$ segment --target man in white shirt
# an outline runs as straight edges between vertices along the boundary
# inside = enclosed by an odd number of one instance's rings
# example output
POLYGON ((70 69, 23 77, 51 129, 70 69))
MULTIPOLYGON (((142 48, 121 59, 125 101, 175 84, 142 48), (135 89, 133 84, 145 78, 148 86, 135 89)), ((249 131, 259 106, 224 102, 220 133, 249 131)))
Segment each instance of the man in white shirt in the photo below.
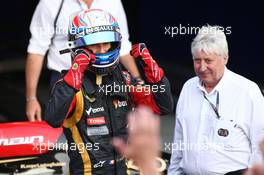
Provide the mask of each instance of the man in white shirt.
POLYGON ((253 82, 227 69, 226 65, 228 61, 228 46, 224 32, 217 26, 203 26, 193 41, 191 46, 194 70, 197 76, 187 81, 182 90, 178 102, 176 112, 176 122, 172 152, 171 163, 168 171, 168 175, 179 175, 177 174, 196 175, 243 174, 247 168, 251 167, 253 163, 263 160, 259 147, 259 143, 264 137, 264 99, 258 86, 253 82))
POLYGON ((72 14, 85 9, 100 9, 108 11, 115 17, 119 24, 122 36, 122 43, 120 53, 121 56, 120 61, 130 72, 134 78, 140 78, 140 75, 132 57, 130 56, 131 44, 129 40, 129 36, 126 17, 121 0, 62 0, 58 1, 44 0, 40 0, 40 1, 35 11, 30 25, 31 37, 27 50, 28 54, 26 64, 26 114, 29 121, 41 120, 41 108, 37 96, 37 86, 45 54, 48 50, 47 61, 47 66, 51 71, 51 75, 50 86, 52 86, 60 77, 61 70, 68 70, 71 65, 71 58, 69 53, 67 54, 60 55, 59 51, 68 47, 67 43, 68 37, 68 30, 70 18, 72 14), (56 32, 54 35, 54 28, 56 32))

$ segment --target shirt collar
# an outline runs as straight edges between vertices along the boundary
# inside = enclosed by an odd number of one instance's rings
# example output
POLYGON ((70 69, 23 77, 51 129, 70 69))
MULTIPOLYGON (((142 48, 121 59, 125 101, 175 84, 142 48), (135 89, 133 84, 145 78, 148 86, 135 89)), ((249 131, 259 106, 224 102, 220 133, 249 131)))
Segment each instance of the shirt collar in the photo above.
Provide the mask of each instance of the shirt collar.
POLYGON ((82 10, 86 10, 91 9, 93 8, 95 3, 97 3, 98 0, 93 0, 93 2, 92 2, 90 7, 88 8, 87 4, 82 0, 78 0, 76 1, 80 1, 79 2, 81 6, 82 10))
POLYGON ((199 79, 197 86, 197 88, 198 88, 206 94, 210 95, 213 94, 218 91, 219 93, 223 88, 223 87, 227 82, 228 84, 227 76, 228 78, 229 70, 225 67, 223 76, 222 77, 218 83, 210 93, 207 93, 207 92, 201 80, 199 79))

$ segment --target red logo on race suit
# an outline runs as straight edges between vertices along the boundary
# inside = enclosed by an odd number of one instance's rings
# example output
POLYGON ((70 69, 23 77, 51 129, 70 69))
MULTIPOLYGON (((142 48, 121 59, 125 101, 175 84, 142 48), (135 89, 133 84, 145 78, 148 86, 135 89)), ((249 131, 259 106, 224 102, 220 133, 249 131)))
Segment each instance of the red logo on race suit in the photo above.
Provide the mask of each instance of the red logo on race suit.
POLYGON ((89 125, 101 125, 107 123, 105 121, 105 117, 98 117, 96 118, 87 118, 86 122, 88 126, 89 125))

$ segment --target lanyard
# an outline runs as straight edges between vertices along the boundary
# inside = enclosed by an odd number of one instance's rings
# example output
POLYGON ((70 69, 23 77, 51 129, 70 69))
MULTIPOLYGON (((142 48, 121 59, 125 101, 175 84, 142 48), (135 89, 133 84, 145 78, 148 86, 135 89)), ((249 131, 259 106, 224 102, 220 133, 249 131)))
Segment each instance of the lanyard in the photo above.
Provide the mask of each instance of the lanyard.
POLYGON ((217 91, 216 106, 207 98, 204 92, 203 91, 204 97, 209 103, 212 108, 217 116, 218 119, 220 119, 220 116, 218 111, 219 107, 219 92, 217 91))

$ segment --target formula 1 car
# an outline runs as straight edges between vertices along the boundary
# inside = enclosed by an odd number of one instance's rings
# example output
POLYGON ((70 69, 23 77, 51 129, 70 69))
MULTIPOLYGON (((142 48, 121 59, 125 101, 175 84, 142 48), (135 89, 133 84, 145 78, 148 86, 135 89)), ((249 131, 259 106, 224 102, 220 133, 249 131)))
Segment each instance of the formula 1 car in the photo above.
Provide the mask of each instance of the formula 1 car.
MULTIPOLYGON (((58 145, 58 140, 62 134, 62 128, 53 128, 44 122, 14 122, 12 123, 0 123, 0 173, 3 174, 56 174, 65 174, 67 173, 62 171, 67 169, 67 164, 68 158, 62 145, 60 148, 58 145)), ((65 142, 60 144, 66 144, 65 142)))
MULTIPOLYGON (((14 122, 10 123, 0 123, 0 174, 8 174, 25 175, 42 174, 49 175, 53 174, 60 175, 64 175, 69 174, 68 166, 69 160, 67 153, 67 144, 65 138, 63 139, 62 128, 53 128, 45 122, 14 122)), ((157 165, 159 168, 160 172, 166 172, 167 167, 169 158, 167 154, 163 154, 163 158, 157 158, 157 165)), ((128 160, 127 165, 131 172, 131 174, 137 175, 139 170, 132 160, 128 160)))

